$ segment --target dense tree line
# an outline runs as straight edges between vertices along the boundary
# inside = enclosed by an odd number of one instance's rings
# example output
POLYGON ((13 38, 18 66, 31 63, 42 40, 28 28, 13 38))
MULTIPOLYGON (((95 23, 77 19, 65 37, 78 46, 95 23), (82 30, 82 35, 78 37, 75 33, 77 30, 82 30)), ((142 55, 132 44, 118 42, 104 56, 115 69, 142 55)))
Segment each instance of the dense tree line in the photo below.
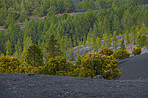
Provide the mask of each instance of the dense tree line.
MULTIPOLYGON (((30 16, 38 16, 40 17, 48 15, 51 16, 58 13, 68 12, 79 11, 86 11, 90 9, 95 10, 106 9, 110 8, 115 11, 112 12, 111 10, 111 14, 116 14, 113 12, 118 12, 117 16, 121 19, 123 14, 124 10, 128 9, 126 8, 130 9, 130 14, 134 11, 136 11, 134 7, 135 6, 139 6, 143 4, 147 0, 0 0, 0 25, 6 26, 6 28, 11 23, 17 22, 14 20, 18 20, 22 22, 29 19, 30 16), (122 12, 121 15, 120 14, 119 16, 120 12, 122 12), (129 6, 131 7, 128 7, 129 6)), ((139 12, 135 13, 133 18, 136 19, 139 17, 138 13, 139 12)), ((145 17, 142 18, 146 18, 146 15, 145 17)), ((143 12, 140 13, 143 14, 143 12)))
MULTIPOLYGON (((66 51, 70 50, 70 54, 73 55, 74 53, 72 48, 79 45, 79 46, 83 45, 85 46, 92 45, 91 48, 94 52, 98 52, 98 48, 102 47, 109 48, 111 45, 111 41, 112 41, 111 37, 113 37, 113 43, 115 52, 116 50, 118 41, 116 36, 122 33, 122 34, 126 33, 126 37, 125 40, 126 44, 130 44, 133 37, 134 43, 141 47, 145 46, 147 40, 144 40, 147 38, 145 32, 147 32, 147 23, 148 8, 139 5, 145 1, 139 2, 142 0, 129 0, 128 2, 124 2, 121 0, 100 0, 95 2, 92 0, 84 0, 80 3, 76 4, 76 1, 72 0, 13 0, 0 0, 0 25, 7 27, 6 32, 0 31, 0 53, 6 55, 12 55, 18 57, 24 61, 24 58, 30 45, 33 43, 42 49, 44 58, 48 58, 47 50, 48 52, 52 46, 47 47, 52 39, 53 37, 51 37, 54 33, 54 37, 53 41, 56 41, 58 48, 60 52, 61 56, 66 57, 66 51), (54 13, 68 12, 72 10, 76 10, 75 5, 77 5, 77 9, 81 11, 87 11, 84 13, 78 13, 73 15, 69 15, 68 13, 62 14, 64 15, 59 16, 54 13), (41 16, 48 15, 42 20, 31 20, 29 21, 25 19, 33 15, 37 16, 41 16), (17 24, 17 20, 21 21, 19 20, 23 19, 24 23, 24 29, 21 30, 20 26, 17 24), (102 45, 101 40, 105 40, 102 45), (138 35, 135 34, 139 31, 138 35), (61 6, 58 5, 61 4, 61 6)), ((73 59, 75 58, 70 58, 73 59)))

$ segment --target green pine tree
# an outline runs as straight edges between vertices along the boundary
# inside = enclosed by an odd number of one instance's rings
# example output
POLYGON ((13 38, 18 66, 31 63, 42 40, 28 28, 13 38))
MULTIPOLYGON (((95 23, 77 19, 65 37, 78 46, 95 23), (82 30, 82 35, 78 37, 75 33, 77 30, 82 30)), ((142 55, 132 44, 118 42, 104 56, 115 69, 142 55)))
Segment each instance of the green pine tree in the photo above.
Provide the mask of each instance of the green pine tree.
POLYGON ((97 42, 98 46, 97 44, 99 50, 100 47, 101 49, 102 43, 101 38, 97 38, 97 42))
POLYGON ((121 44, 120 49, 122 50, 126 50, 125 43, 124 45, 124 40, 123 38, 121 44))
POLYGON ((118 42, 116 32, 115 30, 113 33, 113 45, 114 51, 117 51, 118 46, 118 42))
POLYGON ((50 40, 47 44, 46 50, 48 55, 48 59, 49 58, 57 56, 61 56, 61 53, 60 46, 56 39, 55 38, 54 34, 52 34, 50 38, 50 40))
POLYGON ((23 42, 24 48, 27 50, 32 43, 31 37, 27 37, 29 36, 25 37, 24 35, 23 42))
POLYGON ((10 40, 9 39, 6 43, 6 55, 11 55, 12 53, 12 49, 10 40))
POLYGON ((38 66, 42 66, 43 64, 43 57, 42 50, 41 49, 36 46, 38 45, 32 44, 29 48, 27 52, 26 59, 25 58, 26 61, 29 65, 37 67, 38 66))
POLYGON ((131 21, 132 23, 131 19, 132 21, 131 16, 131 15, 129 11, 130 10, 126 10, 124 13, 122 20, 123 28, 124 26, 125 30, 129 29, 131 25, 131 21))
POLYGON ((21 51, 22 53, 21 43, 19 39, 18 38, 17 44, 15 46, 15 53, 16 57, 21 58, 21 51))
POLYGON ((60 41, 60 47, 61 53, 62 55, 60 56, 66 57, 66 46, 65 39, 62 37, 60 41))
POLYGON ((75 61, 75 55, 73 47, 71 48, 70 49, 69 55, 70 61, 75 61))
POLYGON ((24 63, 25 62, 25 58, 27 54, 27 51, 24 46, 23 51, 21 54, 21 62, 24 63))
POLYGON ((133 41, 134 46, 135 45, 137 40, 137 33, 138 29, 135 24, 134 24, 131 29, 131 31, 134 43, 133 41))
POLYGON ((127 29, 125 33, 125 40, 127 46, 130 42, 129 30, 127 29))

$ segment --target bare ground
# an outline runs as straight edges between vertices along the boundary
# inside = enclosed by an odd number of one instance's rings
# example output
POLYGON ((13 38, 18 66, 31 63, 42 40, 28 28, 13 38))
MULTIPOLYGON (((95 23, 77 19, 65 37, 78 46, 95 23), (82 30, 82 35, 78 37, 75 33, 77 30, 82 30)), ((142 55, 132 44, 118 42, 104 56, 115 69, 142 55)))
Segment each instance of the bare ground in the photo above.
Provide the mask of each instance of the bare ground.
POLYGON ((113 81, 109 80, 89 79, 80 78, 70 77, 59 76, 41 75, 28 76, 25 74, 15 74, 1 73, 0 76, 0 98, 124 98, 147 98, 148 96, 148 80, 119 80, 113 81))

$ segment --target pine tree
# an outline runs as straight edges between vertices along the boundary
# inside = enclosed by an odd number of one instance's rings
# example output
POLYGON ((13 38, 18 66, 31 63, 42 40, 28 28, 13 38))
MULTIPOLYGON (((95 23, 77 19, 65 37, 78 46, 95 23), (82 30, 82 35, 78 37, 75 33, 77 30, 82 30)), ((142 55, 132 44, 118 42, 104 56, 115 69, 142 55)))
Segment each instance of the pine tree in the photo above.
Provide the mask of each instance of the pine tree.
POLYGON ((147 44, 147 37, 148 39, 147 35, 147 31, 145 26, 144 23, 143 23, 138 33, 137 44, 136 42, 137 46, 137 47, 141 48, 147 44))
POLYGON ((118 32, 120 27, 120 22, 118 16, 117 17, 115 14, 113 23, 114 29, 115 30, 118 32))
POLYGON ((86 42, 86 37, 84 35, 83 40, 83 46, 87 45, 85 44, 86 42))
POLYGON ((0 9, 1 14, 0 12, 0 25, 4 25, 5 24, 6 16, 7 14, 5 13, 7 13, 6 8, 2 7, 0 9))
POLYGON ((114 51, 117 51, 118 46, 118 42, 116 32, 115 30, 113 33, 113 45, 114 51))
POLYGON ((109 21, 107 15, 104 19, 103 24, 103 32, 105 33, 109 33, 110 31, 110 26, 109 21))
POLYGON ((23 42, 24 48, 27 50, 32 43, 31 37, 27 37, 29 36, 25 37, 24 35, 23 42))
POLYGON ((25 58, 27 54, 27 52, 25 48, 24 46, 23 51, 21 54, 21 62, 25 63, 23 62, 25 62, 25 58))
POLYGON ((141 35, 145 35, 146 37, 147 33, 147 29, 143 21, 141 28, 140 26, 139 34, 141 35))
POLYGON ((14 24, 15 20, 15 18, 13 14, 11 13, 9 13, 6 19, 6 23, 8 27, 9 24, 14 24))
POLYGON ((97 38, 97 42, 98 46, 97 44, 99 50, 100 47, 101 49, 102 43, 101 38, 97 38))
POLYGON ((137 33, 138 29, 135 24, 134 24, 131 29, 131 31, 134 43, 133 41, 134 46, 135 45, 137 40, 137 33))
POLYGON ((29 48, 27 52, 26 59, 25 58, 26 61, 29 65, 37 67, 38 66, 42 66, 43 64, 43 57, 42 50, 41 49, 36 46, 38 45, 32 44, 29 48))
POLYGON ((10 40, 9 39, 6 43, 6 55, 11 55, 12 53, 12 49, 10 40))
POLYGON ((47 42, 45 45, 45 41, 42 41, 41 46, 43 53, 43 57, 47 58, 45 57, 47 57, 46 47, 44 46, 47 46, 47 42))
POLYGON ((93 31, 92 38, 90 40, 92 41, 91 44, 92 42, 91 47, 93 51, 94 49, 94 52, 98 52, 97 40, 96 39, 96 33, 95 35, 93 31))
POLYGON ((130 42, 129 30, 127 29, 125 33, 125 40, 127 46, 130 42))
POLYGON ((70 61, 75 61, 75 55, 73 47, 71 48, 70 49, 69 55, 70 61))
POLYGON ((61 38, 60 36, 60 33, 58 31, 57 36, 56 38, 59 44, 61 38))
POLYGON ((107 44, 106 38, 107 34, 105 34, 107 33, 103 34, 102 41, 103 39, 103 46, 101 47, 106 48, 106 42, 107 44))
POLYGON ((68 49, 72 47, 72 42, 71 37, 69 37, 68 42, 68 49))
POLYGON ((56 39, 55 38, 54 34, 52 34, 50 38, 50 40, 47 44, 46 51, 47 49, 48 58, 54 57, 57 56, 61 56, 60 46, 56 39))
POLYGON ((147 44, 147 42, 146 42, 148 37, 144 35, 138 35, 137 42, 137 47, 140 48, 141 48, 147 44))
POLYGON ((20 13, 19 21, 22 22, 24 22, 26 19, 29 20, 29 15, 28 17, 29 12, 26 10, 24 9, 26 8, 23 8, 20 13))
POLYGON ((5 35, 4 31, 0 31, 0 53, 5 53, 5 45, 6 47, 5 42, 5 40, 4 33, 5 35))
POLYGON ((68 49, 68 37, 67 33, 64 37, 66 46, 66 49, 68 49))
POLYGON ((93 26, 93 36, 97 37, 98 35, 97 36, 98 32, 98 31, 95 23, 93 26))
POLYGON ((21 54, 22 50, 20 40, 18 38, 17 44, 15 46, 15 51, 16 57, 17 57, 21 58, 21 54))
POLYGON ((66 57, 66 46, 65 39, 62 37, 60 41, 60 47, 61 53, 62 55, 60 56, 66 57))
POLYGON ((129 29, 131 25, 131 15, 129 11, 130 10, 126 10, 124 13, 122 20, 123 28, 124 26, 125 30, 129 29))
POLYGON ((77 56, 81 55, 80 54, 80 50, 81 46, 77 46, 77 56))
POLYGON ((90 30, 87 36, 86 44, 87 46, 91 45, 91 40, 90 40, 92 36, 92 28, 90 28, 90 30))
POLYGON ((124 40, 123 38, 121 44, 120 49, 122 50, 126 50, 125 43, 124 45, 124 40))
POLYGON ((107 48, 111 47, 111 44, 112 40, 111 39, 112 35, 113 34, 109 33, 107 35, 107 48))
POLYGON ((103 48, 109 48, 111 45, 111 34, 110 33, 106 33, 102 35, 104 36, 102 38, 104 42, 103 43, 103 48))
POLYGON ((117 5, 117 0, 113 0, 112 7, 114 10, 117 10, 118 6, 117 5))

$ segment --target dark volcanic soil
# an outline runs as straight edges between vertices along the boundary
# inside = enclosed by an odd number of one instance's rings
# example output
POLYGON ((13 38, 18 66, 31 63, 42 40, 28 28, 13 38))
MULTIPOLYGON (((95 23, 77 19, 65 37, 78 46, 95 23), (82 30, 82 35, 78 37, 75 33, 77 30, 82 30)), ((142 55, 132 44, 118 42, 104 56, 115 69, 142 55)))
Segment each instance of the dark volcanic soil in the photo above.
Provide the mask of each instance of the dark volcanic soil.
POLYGON ((120 60, 119 67, 122 73, 122 77, 117 80, 113 81, 109 80, 91 79, 80 78, 72 77, 57 76, 43 75, 39 75, 35 74, 34 76, 29 76, 26 74, 20 74, 0 73, 0 98, 148 98, 148 54, 142 54, 144 55, 137 56, 122 60, 120 60))
POLYGON ((142 80, 144 79, 148 79, 148 53, 144 54, 131 57, 126 59, 120 60, 121 63, 119 63, 119 68, 122 74, 122 78, 121 76, 120 80, 134 80, 138 79, 142 80))
POLYGON ((109 80, 89 79, 80 78, 68 77, 60 76, 40 75, 28 76, 25 74, 14 74, 0 73, 0 98, 107 98, 105 97, 112 98, 126 98, 130 97, 135 98, 147 98, 148 96, 148 80, 121 80, 113 81, 109 80))

